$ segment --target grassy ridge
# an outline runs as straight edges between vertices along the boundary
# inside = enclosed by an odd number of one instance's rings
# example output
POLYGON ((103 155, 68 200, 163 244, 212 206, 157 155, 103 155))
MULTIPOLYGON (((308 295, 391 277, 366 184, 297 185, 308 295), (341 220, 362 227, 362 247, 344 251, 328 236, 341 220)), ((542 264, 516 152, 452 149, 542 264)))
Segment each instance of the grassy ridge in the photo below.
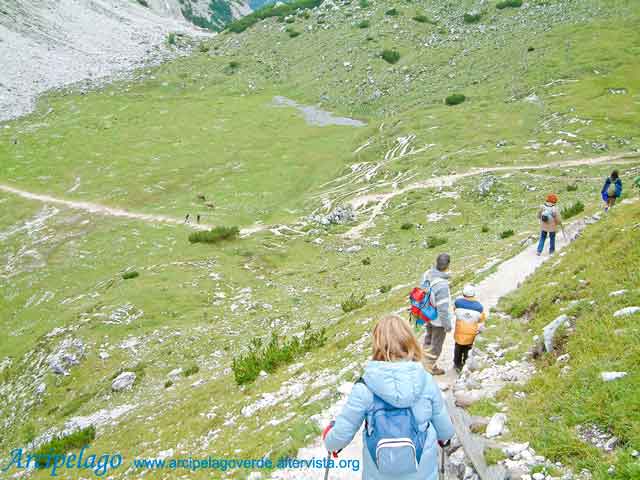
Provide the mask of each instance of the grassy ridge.
POLYGON ((543 327, 561 313, 566 313, 576 318, 575 332, 569 334, 556 352, 544 356, 537 361, 538 373, 524 389, 527 398, 519 400, 504 393, 509 410, 509 428, 514 439, 531 442, 535 449, 548 458, 573 466, 578 471, 586 467, 594 473, 594 478, 637 479, 640 474, 640 463, 629 454, 640 445, 640 374, 637 363, 640 358, 639 316, 613 318, 613 312, 627 306, 640 305, 640 230, 633 227, 633 219, 640 218, 640 204, 618 206, 600 223, 587 229, 581 238, 573 244, 559 262, 549 262, 543 267, 517 291, 502 302, 501 306, 506 312, 516 314, 527 313, 529 321, 521 326, 516 322, 500 326, 495 330, 503 332, 503 341, 525 340, 523 349, 532 344, 532 335, 541 333, 543 327), (607 455, 578 439, 575 426, 592 423, 620 438, 620 446, 613 454, 607 455), (601 371, 626 371, 628 376, 612 382, 604 382, 600 377, 601 371), (564 365, 556 363, 555 359, 564 352, 570 355, 568 373, 560 373, 564 365), (607 474, 608 464, 615 464, 616 475, 607 474), (624 296, 609 296, 610 292, 626 289, 624 296))

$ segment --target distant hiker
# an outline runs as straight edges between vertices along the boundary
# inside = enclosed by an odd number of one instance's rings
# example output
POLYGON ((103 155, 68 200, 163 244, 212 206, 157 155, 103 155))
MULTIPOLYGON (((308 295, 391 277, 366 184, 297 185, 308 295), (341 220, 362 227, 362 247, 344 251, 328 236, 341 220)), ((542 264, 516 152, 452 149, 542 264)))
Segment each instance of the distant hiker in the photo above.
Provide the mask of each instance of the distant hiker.
POLYGON ((189 222, 190 215, 188 212, 185 217, 185 218, 184 222, 187 223, 189 222))
POLYGON ((324 444, 329 452, 339 452, 350 443, 364 422, 362 478, 370 480, 407 480, 412 479, 438 480, 438 449, 436 442, 443 446, 452 438, 454 430, 438 386, 421 365, 422 349, 408 322, 397 316, 386 316, 376 324, 373 333, 373 357, 366 363, 364 374, 354 385, 345 406, 339 416, 323 432, 324 444))
POLYGON ((605 204, 605 212, 607 212, 609 208, 613 207, 616 201, 622 194, 622 182, 619 176, 618 170, 613 170, 610 176, 606 179, 601 191, 601 195, 603 200, 605 204))
POLYGON ((468 358, 468 354, 472 347, 477 334, 483 329, 486 316, 483 305, 475 298, 476 293, 475 288, 471 285, 465 285, 462 292, 463 296, 455 300, 454 305, 454 312, 456 319, 454 338, 455 342, 454 355, 454 365, 456 370, 460 372, 464 366, 468 358))
POLYGON ((436 258, 436 265, 429 270, 423 275, 421 287, 426 291, 430 291, 431 298, 430 301, 437 311, 435 319, 426 323, 426 334, 424 340, 424 365, 427 370, 434 375, 441 375, 446 372, 435 365, 441 353, 446 334, 452 330, 449 308, 450 302, 449 275, 450 256, 444 252, 436 258))
POLYGON ((197 220, 197 224, 200 224, 201 215, 199 214, 198 213, 196 218, 197 220))
POLYGON ((547 236, 548 236, 550 241, 549 254, 553 254, 555 251, 555 241, 557 228, 562 225, 560 213, 557 207, 558 199, 557 195, 553 194, 548 194, 546 200, 538 212, 538 218, 540 221, 541 232, 537 251, 537 255, 540 256, 543 251, 547 236))

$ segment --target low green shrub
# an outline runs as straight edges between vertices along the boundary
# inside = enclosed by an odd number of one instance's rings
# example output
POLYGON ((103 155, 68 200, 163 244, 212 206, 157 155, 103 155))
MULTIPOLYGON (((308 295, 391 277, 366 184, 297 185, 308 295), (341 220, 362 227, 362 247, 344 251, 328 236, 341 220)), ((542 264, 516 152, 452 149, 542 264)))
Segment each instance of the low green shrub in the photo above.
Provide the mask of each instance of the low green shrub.
POLYGON ((379 288, 379 292, 382 294, 386 293, 390 291, 392 287, 392 286, 387 284, 385 285, 384 285, 379 288))
POLYGON ((229 62, 228 67, 230 69, 235 71, 235 70, 239 69, 240 65, 241 64, 237 61, 233 60, 229 62))
POLYGON ((171 387, 173 385, 173 381, 172 380, 168 380, 164 383, 164 387, 165 389, 171 387))
POLYGON ((510 237, 514 235, 514 232, 511 228, 500 233, 500 235, 499 235, 501 239, 505 239, 510 237))
POLYGON ((359 0, 359 5, 361 8, 365 8, 369 7, 369 1, 367 0, 359 0))
POLYGON ((497 3, 496 6, 497 9, 514 8, 518 8, 522 6, 523 2, 522 0, 502 0, 497 3))
POLYGON ((381 56, 385 61, 391 64, 394 64, 398 62, 401 56, 399 52, 395 50, 390 50, 386 49, 382 52, 381 56))
POLYGON ((279 366, 289 364, 297 357, 305 353, 323 346, 326 342, 326 329, 323 327, 317 330, 311 329, 311 322, 306 322, 302 337, 292 336, 287 340, 283 340, 273 331, 269 343, 264 344, 261 338, 253 338, 246 353, 239 355, 232 360, 232 368, 237 385, 245 384, 253 381, 259 376, 261 371, 270 373, 276 370, 279 366))
POLYGON ((456 93, 458 94, 453 94, 446 97, 445 99, 445 103, 450 106, 457 105, 462 103, 466 100, 466 96, 463 94, 456 93))
POLYGON ((36 460, 36 467, 40 469, 45 468, 49 468, 50 459, 55 455, 63 455, 70 451, 79 449, 90 444, 95 439, 96 431, 94 425, 77 431, 68 435, 60 437, 56 437, 43 444, 33 453, 36 460))
POLYGON ((174 45, 176 44, 176 40, 177 38, 175 33, 172 32, 168 34, 167 39, 167 43, 170 45, 174 45))
POLYGON ((483 225, 481 228, 481 232, 484 233, 490 232, 489 231, 489 227, 487 225, 483 225))
POLYGON ((195 374, 199 372, 199 366, 194 364, 195 365, 190 365, 190 366, 183 370, 182 374, 184 377, 188 377, 195 374))
POLYGON ((578 185, 576 184, 570 184, 566 186, 566 190, 569 192, 576 191, 578 190, 578 185))
POLYGON ((481 14, 479 13, 466 13, 463 15, 463 19, 465 23, 470 24, 479 22, 481 18, 481 14))
POLYGON ((563 219, 567 219, 579 214, 584 211, 584 204, 579 200, 570 206, 561 209, 561 215, 563 219))
POLYGON ((426 23, 435 24, 435 22, 425 15, 423 14, 418 14, 413 17, 413 20, 419 23, 426 23))
POLYGON ((300 35, 301 34, 300 32, 296 30, 291 28, 287 28, 286 31, 290 38, 294 38, 300 35))
POLYGON ((359 22, 357 26, 362 29, 369 28, 370 26, 370 21, 368 20, 363 20, 359 22))
POLYGON ((227 27, 228 32, 240 33, 262 20, 267 18, 274 17, 283 18, 296 13, 300 10, 312 9, 322 4, 324 0, 295 0, 285 3, 271 4, 257 10, 230 23, 227 27))
POLYGON ((398 10, 395 8, 391 8, 385 12, 385 15, 390 16, 398 16, 399 14, 398 10))
POLYGON ((138 3, 142 6, 149 8, 149 4, 148 4, 147 0, 137 0, 137 4, 138 3))
POLYGON ((429 236, 427 239, 427 248, 432 249, 438 246, 443 245, 447 243, 447 239, 442 237, 433 236, 429 236))
POLYGON ((414 226, 414 224, 409 222, 406 222, 402 224, 401 227, 402 230, 409 230, 413 228, 414 226))
POLYGON ((125 280, 131 279, 135 278, 139 276, 139 273, 136 271, 129 271, 122 274, 122 278, 125 280))
POLYGON ((366 266, 370 265, 371 263, 371 259, 368 257, 364 257, 366 258, 362 259, 362 264, 366 266))
POLYGON ((190 243, 210 243, 215 244, 224 241, 236 239, 239 235, 239 231, 238 227, 228 227, 220 226, 208 231, 199 231, 191 233, 188 238, 190 243))
POLYGON ((367 303, 366 298, 364 294, 359 296, 353 293, 341 303, 341 307, 344 313, 347 313, 363 307, 367 303))

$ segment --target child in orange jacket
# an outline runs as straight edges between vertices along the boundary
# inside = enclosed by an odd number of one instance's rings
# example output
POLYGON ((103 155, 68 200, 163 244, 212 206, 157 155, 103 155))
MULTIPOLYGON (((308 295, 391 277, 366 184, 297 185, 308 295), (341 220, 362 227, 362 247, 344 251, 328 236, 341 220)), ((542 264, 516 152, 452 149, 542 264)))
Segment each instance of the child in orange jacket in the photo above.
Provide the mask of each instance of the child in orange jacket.
POLYGON ((476 336, 483 328, 486 317, 483 305, 475 299, 475 288, 471 285, 465 285, 463 289, 463 296, 455 300, 454 307, 454 311, 456 319, 456 323, 454 337, 455 342, 454 357, 454 366, 459 373, 464 366, 468 357, 468 354, 472 347, 476 336))

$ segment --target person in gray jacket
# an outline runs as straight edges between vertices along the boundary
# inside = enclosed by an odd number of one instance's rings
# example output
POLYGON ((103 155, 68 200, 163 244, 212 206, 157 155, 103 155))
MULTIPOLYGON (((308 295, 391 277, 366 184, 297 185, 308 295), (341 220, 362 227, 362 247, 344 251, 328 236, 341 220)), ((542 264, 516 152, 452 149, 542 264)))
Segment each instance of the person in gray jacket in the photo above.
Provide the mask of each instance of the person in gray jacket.
POLYGON ((436 260, 436 265, 429 270, 423 275, 421 287, 426 290, 431 289, 432 301, 436 307, 438 314, 436 319, 426 324, 426 334, 424 340, 424 363, 425 369, 433 375, 441 375, 446 372, 435 365, 441 353, 446 334, 452 330, 452 325, 449 308, 451 302, 450 298, 449 275, 450 255, 446 253, 441 253, 436 260))

